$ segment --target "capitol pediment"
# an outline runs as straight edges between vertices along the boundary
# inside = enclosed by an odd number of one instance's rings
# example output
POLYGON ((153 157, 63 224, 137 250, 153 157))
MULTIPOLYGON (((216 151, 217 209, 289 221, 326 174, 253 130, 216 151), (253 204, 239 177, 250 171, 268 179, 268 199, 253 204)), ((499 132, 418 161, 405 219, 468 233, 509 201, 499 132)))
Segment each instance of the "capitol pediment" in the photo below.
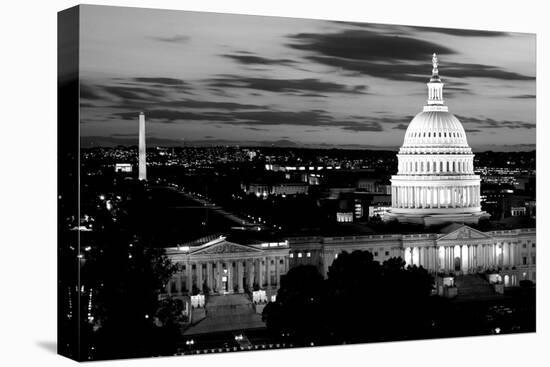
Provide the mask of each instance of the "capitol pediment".
POLYGON ((193 252, 193 255, 204 254, 219 254, 242 253, 252 253, 263 252, 260 250, 252 247, 231 242, 223 240, 201 248, 193 252))
POLYGON ((490 236, 482 232, 468 226, 464 225, 446 234, 444 234, 438 239, 439 241, 444 240, 457 240, 468 239, 472 240, 485 239, 490 239, 490 236))

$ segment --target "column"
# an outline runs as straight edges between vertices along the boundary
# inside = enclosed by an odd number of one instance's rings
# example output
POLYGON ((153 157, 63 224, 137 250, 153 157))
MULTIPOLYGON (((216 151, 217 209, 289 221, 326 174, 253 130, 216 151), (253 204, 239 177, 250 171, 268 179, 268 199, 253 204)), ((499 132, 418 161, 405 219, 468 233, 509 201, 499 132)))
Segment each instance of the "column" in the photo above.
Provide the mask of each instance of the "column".
POLYGON ((276 282, 275 284, 277 287, 278 288, 280 284, 280 259, 277 255, 277 257, 275 257, 275 264, 276 282))
POLYGON ((212 292, 213 288, 212 269, 212 261, 211 263, 210 261, 206 263, 206 281, 209 292, 212 292))
POLYGON ((197 280, 197 287, 200 293, 204 292, 203 291, 203 273, 202 264, 203 263, 199 262, 196 264, 197 280))
POLYGON ((451 207, 454 208, 456 207, 456 189, 455 187, 451 187, 450 190, 451 203, 451 207))
POLYGON ((469 264, 469 268, 472 270, 474 270, 476 266, 476 256, 477 246, 473 245, 470 245, 469 248, 470 259, 469 264))
POLYGON ((182 274, 179 272, 177 273, 176 274, 175 280, 176 284, 176 290, 177 294, 181 294, 182 292, 182 274))
POLYGON ((266 279, 267 287, 268 289, 271 285, 271 279, 270 274, 271 269, 270 264, 271 259, 268 257, 267 256, 265 261, 266 267, 266 279))
POLYGON ((441 190, 438 186, 436 189, 436 198, 437 208, 440 208, 441 198, 441 190))
POLYGON ((237 263, 237 272, 238 282, 237 280, 238 287, 238 291, 239 293, 243 293, 244 292, 243 279, 244 275, 243 268, 243 264, 242 260, 239 259, 237 263))
POLYGON ((216 280, 217 278, 216 285, 216 291, 219 293, 223 292, 222 291, 222 273, 223 271, 222 266, 220 261, 217 261, 216 264, 216 275, 217 273, 216 280))
POLYGON ((257 260, 258 267, 257 268, 256 273, 258 277, 258 284, 261 289, 263 286, 263 277, 262 264, 263 258, 257 260))
POLYGON ((426 263, 422 265, 429 271, 432 269, 432 248, 430 247, 426 247, 425 250, 425 257, 426 263))
POLYGON ((191 267, 192 267, 191 263, 188 262, 186 265, 186 289, 189 294, 193 293, 192 292, 192 276, 191 267))
POLYGON ((245 287, 251 291, 253 288, 254 275, 253 274, 253 259, 249 259, 246 261, 247 281, 245 287))
POLYGON ((420 187, 420 191, 422 194, 422 207, 425 208, 428 206, 428 189, 425 187, 420 187))
POLYGON ((227 263, 228 273, 228 290, 230 293, 234 293, 234 280, 235 276, 234 272, 236 268, 234 269, 233 265, 233 261, 232 260, 227 263))
POLYGON ((454 263, 456 255, 455 253, 454 255, 454 246, 452 246, 450 247, 451 259, 451 271, 454 271, 454 263))

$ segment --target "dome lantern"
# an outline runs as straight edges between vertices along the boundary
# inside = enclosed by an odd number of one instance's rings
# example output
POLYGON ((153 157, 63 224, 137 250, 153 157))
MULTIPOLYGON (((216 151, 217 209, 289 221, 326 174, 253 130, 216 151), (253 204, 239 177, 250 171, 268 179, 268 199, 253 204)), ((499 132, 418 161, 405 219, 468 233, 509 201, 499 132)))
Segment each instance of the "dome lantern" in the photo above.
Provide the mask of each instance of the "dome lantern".
POLYGON ((432 57, 432 75, 429 82, 427 83, 428 89, 428 97, 427 106, 424 107, 424 111, 446 111, 449 109, 444 105, 443 94, 443 90, 444 84, 441 80, 439 76, 438 68, 439 60, 435 52, 432 57))

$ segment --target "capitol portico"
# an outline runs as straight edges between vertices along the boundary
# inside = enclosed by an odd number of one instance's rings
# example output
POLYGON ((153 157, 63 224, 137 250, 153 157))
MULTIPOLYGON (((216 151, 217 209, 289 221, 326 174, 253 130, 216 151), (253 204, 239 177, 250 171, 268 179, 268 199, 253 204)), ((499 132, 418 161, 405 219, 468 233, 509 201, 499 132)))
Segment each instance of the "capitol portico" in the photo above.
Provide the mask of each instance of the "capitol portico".
POLYGON ((166 248, 166 253, 173 263, 177 264, 178 270, 166 286, 166 294, 196 294, 200 293, 221 294, 242 293, 255 289, 277 289, 280 284, 280 277, 288 271, 288 242, 284 241, 249 244, 235 243, 222 236, 211 238, 206 238, 176 247, 166 248))

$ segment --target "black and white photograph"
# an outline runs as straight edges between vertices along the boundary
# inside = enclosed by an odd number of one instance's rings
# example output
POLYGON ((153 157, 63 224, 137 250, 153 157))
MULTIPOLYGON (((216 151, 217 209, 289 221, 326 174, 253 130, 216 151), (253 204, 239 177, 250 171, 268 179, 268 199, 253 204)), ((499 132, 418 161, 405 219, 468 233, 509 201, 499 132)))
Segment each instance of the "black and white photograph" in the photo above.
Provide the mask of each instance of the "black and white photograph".
POLYGON ((179 356, 187 363, 206 354, 302 349, 309 353, 326 346, 517 334, 536 333, 537 253, 536 135, 537 131, 537 36, 533 33, 221 13, 91 5, 80 5, 58 12, 58 74, 57 353, 78 361, 179 356))

